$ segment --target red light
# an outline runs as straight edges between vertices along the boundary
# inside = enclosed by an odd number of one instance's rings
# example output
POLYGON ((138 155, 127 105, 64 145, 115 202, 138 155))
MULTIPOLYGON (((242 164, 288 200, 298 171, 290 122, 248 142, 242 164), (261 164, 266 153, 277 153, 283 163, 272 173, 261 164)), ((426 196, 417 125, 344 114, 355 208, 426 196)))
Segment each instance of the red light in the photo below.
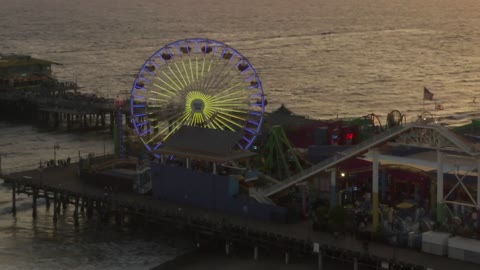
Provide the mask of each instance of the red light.
POLYGON ((352 140, 354 136, 354 134, 352 133, 347 133, 345 137, 346 140, 352 140))

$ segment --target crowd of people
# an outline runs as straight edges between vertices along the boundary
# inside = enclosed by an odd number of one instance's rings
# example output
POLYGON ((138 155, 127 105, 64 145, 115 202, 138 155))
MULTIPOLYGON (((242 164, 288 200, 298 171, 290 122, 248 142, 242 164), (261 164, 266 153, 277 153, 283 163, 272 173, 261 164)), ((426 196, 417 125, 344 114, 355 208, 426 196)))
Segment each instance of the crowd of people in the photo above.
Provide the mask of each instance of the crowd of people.
POLYGON ((56 160, 52 159, 44 162, 42 161, 39 162, 39 168, 46 168, 63 167, 67 167, 71 162, 71 158, 69 157, 65 158, 67 159, 62 159, 56 160))

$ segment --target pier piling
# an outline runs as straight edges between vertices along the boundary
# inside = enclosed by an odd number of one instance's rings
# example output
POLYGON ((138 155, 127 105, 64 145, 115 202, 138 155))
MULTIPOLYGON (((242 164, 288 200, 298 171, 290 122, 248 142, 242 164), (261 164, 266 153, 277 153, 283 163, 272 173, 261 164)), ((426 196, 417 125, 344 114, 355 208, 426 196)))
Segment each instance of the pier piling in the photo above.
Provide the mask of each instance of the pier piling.
POLYGON ((58 203, 57 192, 54 192, 53 203, 53 212, 54 210, 53 217, 53 221, 56 226, 57 220, 57 205, 58 203))
POLYGON ((62 202, 63 212, 65 212, 69 201, 69 199, 68 195, 64 195, 63 197, 62 195, 62 202))
POLYGON ((50 208, 50 199, 46 190, 44 191, 44 195, 46 206, 46 207, 47 212, 50 208))
POLYGON ((12 185, 12 215, 16 216, 16 184, 15 181, 12 185))
POLYGON ((230 254, 230 245, 228 241, 226 241, 225 246, 225 252, 227 256, 230 254))
MULTIPOLYGON (((344 253, 338 255, 338 249, 326 246, 322 248, 308 240, 285 236, 273 227, 255 227, 256 221, 251 221, 251 226, 229 220, 227 215, 223 216, 207 215, 211 212, 191 207, 196 211, 179 211, 179 205, 153 200, 137 194, 118 194, 105 196, 100 188, 95 189, 89 186, 65 185, 57 185, 62 181, 69 178, 59 174, 52 174, 51 178, 43 176, 42 180, 25 177, 30 172, 23 172, 19 174, 6 177, 6 181, 12 184, 12 212, 15 216, 16 208, 16 193, 28 195, 33 195, 32 208, 32 217, 36 217, 37 200, 40 194, 45 197, 47 210, 50 204, 49 200, 53 200, 53 225, 56 229, 61 209, 65 209, 68 204, 74 205, 73 215, 75 230, 79 230, 79 211, 83 212, 85 208, 90 221, 95 213, 95 224, 98 230, 106 230, 105 224, 115 222, 119 225, 128 224, 137 229, 145 222, 158 225, 164 228, 181 230, 195 233, 195 243, 199 248, 203 237, 210 239, 216 244, 225 245, 225 255, 237 254, 237 248, 247 247, 252 252, 254 260, 258 262, 260 246, 265 251, 273 250, 279 256, 284 255, 285 264, 290 264, 290 255, 294 254, 295 260, 308 256, 312 263, 318 258, 318 269, 324 269, 323 254, 329 259, 353 262, 353 270, 359 270, 358 258, 363 258, 362 252, 354 251, 346 258, 344 253), (114 221, 108 220, 113 215, 114 221), (51 179, 50 184, 47 179, 51 179)), ((389 259, 379 257, 373 261, 362 260, 362 270, 367 263, 371 270, 379 267, 379 262, 389 259)), ((58 168, 54 170, 70 170, 72 175, 77 175, 75 165, 64 168, 58 168)), ((38 175, 38 170, 32 170, 31 175, 38 175)), ((55 169, 44 171, 48 174, 55 169)))
POLYGON ((57 197, 55 211, 57 212, 58 216, 61 212, 63 197, 64 196, 61 196, 57 197))
POLYGON ((82 216, 84 215, 85 207, 86 202, 85 197, 83 197, 81 198, 80 207, 80 212, 82 215, 82 216))
POLYGON ((86 203, 87 211, 87 218, 90 219, 92 218, 93 214, 93 204, 91 200, 89 199, 88 198, 86 203))
POLYGON ((37 203, 38 189, 33 189, 32 200, 32 216, 35 220, 37 216, 37 203))
POLYGON ((74 224, 77 228, 79 225, 78 209, 79 207, 79 198, 77 195, 75 198, 75 206, 73 215, 74 219, 74 224))

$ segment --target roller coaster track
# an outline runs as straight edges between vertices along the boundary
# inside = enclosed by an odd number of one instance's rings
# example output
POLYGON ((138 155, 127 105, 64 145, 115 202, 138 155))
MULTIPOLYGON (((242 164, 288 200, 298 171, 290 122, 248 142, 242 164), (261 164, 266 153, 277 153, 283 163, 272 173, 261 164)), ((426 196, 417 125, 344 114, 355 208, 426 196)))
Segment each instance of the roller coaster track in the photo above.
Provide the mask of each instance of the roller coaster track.
POLYGON ((337 153, 333 156, 311 167, 306 169, 300 173, 292 176, 280 182, 265 188, 255 194, 255 198, 259 201, 264 201, 258 197, 264 196, 267 197, 275 194, 289 187, 307 179, 346 160, 366 152, 371 148, 389 141, 393 138, 414 128, 429 129, 433 129, 439 133, 460 149, 466 153, 472 155, 478 154, 478 149, 473 145, 464 139, 443 126, 437 125, 413 123, 410 123, 405 125, 397 126, 386 131, 347 149, 343 152, 337 153))

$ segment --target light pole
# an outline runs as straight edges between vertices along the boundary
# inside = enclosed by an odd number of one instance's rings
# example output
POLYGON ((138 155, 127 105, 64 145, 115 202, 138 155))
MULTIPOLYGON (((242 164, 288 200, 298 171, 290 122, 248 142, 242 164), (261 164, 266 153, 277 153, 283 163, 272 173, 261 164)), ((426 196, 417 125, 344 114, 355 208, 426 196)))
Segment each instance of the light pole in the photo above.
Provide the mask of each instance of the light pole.
POLYGON ((2 174, 2 153, 0 153, 0 177, 2 174))
POLYGON ((105 161, 106 151, 106 136, 104 133, 103 138, 103 158, 105 161))
POLYGON ((58 165, 57 164, 56 159, 56 150, 60 149, 60 146, 57 141, 54 145, 54 166, 58 165))
POLYGON ((393 244, 393 251, 392 258, 395 262, 396 260, 396 250, 397 240, 397 236, 394 232, 392 238, 393 242, 392 240, 393 244))

